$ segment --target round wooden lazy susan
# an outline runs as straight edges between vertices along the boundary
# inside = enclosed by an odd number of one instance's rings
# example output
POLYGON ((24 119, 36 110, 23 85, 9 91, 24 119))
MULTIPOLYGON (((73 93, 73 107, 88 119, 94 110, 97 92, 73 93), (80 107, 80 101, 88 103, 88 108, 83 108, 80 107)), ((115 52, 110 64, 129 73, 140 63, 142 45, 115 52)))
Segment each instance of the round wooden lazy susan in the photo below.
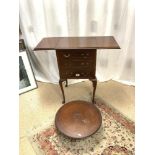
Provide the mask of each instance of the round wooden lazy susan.
POLYGON ((60 108, 57 113, 55 119, 55 124, 58 130, 65 135, 72 138, 83 138, 89 136, 93 134, 100 128, 102 121, 102 117, 100 112, 97 107, 93 104, 85 101, 73 101, 68 103, 67 103, 60 108))

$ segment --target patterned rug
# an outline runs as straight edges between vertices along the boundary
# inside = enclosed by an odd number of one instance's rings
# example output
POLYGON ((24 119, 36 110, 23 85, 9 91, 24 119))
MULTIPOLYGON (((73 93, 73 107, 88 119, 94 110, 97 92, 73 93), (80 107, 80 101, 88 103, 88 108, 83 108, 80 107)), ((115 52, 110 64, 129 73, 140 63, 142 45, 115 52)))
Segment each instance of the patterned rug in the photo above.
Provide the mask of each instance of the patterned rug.
POLYGON ((41 130, 43 131, 38 131, 34 134, 30 138, 31 143, 37 155, 134 155, 134 123, 129 120, 116 111, 112 108, 103 103, 96 103, 96 105, 99 109, 101 111, 102 117, 102 125, 98 131, 96 133, 89 137, 80 140, 78 139, 72 139, 65 136, 58 131, 57 130, 54 125, 54 121, 52 122, 51 122, 50 126, 44 129, 41 130))

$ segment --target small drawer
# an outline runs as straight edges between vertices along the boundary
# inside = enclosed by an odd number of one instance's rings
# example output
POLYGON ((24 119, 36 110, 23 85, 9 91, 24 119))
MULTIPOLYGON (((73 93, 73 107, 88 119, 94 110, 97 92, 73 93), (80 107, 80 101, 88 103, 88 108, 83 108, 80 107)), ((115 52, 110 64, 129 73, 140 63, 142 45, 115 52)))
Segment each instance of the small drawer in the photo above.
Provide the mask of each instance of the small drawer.
POLYGON ((79 78, 83 79, 87 79, 92 77, 93 79, 95 77, 95 73, 84 71, 69 71, 71 72, 67 71, 64 71, 60 73, 61 78, 65 78, 76 79, 81 79, 79 78))
POLYGON ((72 75, 77 78, 82 78, 82 77, 86 78, 89 74, 90 73, 82 72, 76 72, 72 75))
POLYGON ((70 61, 72 62, 66 61, 65 61, 63 66, 61 67, 66 68, 73 68, 86 67, 91 67, 92 66, 92 62, 90 61, 85 61, 87 62, 83 61, 79 61, 75 60, 76 61, 72 60, 70 61))
POLYGON ((81 59, 86 60, 94 57, 95 52, 90 50, 91 51, 86 50, 82 51, 84 50, 78 52, 74 52, 74 54, 72 56, 73 59, 81 59))
POLYGON ((80 58, 82 59, 86 59, 92 57, 94 57, 96 54, 96 50, 94 49, 68 49, 64 50, 56 50, 57 56, 58 57, 64 59, 62 58, 67 59, 71 59, 69 58, 74 59, 74 58, 76 59, 80 58))

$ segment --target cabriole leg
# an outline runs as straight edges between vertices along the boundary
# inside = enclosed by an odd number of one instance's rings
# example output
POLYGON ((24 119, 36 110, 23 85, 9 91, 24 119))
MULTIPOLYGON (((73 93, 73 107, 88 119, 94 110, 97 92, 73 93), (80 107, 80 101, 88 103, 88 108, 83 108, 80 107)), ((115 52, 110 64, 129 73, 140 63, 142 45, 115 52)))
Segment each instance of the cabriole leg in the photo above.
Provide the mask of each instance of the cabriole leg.
POLYGON ((92 81, 93 87, 93 96, 92 100, 93 104, 95 104, 95 100, 94 100, 96 89, 97 83, 97 79, 89 79, 92 81))
POLYGON ((62 86, 63 81, 66 81, 61 79, 60 78, 59 83, 62 93, 63 97, 63 100, 62 102, 64 105, 65 101, 65 97, 63 88, 63 84, 62 86))
POLYGON ((68 87, 68 80, 66 78, 66 83, 65 87, 68 87))

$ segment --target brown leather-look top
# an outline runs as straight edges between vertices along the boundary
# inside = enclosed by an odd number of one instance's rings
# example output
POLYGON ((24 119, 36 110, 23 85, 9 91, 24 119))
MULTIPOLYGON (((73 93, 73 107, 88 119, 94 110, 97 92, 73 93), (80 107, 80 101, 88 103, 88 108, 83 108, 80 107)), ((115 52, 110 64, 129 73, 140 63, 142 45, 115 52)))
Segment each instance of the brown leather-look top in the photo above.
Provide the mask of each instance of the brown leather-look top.
POLYGON ((94 37, 53 37, 43 38, 34 49, 35 50, 44 50, 61 49, 120 49, 120 48, 118 44, 113 36, 96 36, 94 37))
POLYGON ((95 133, 100 127, 102 123, 102 117, 100 112, 97 107, 93 104, 85 101, 71 101, 71 102, 64 104, 58 111, 55 118, 55 124, 58 130, 65 135, 72 138, 76 138, 78 139, 82 138, 87 137, 95 133))

